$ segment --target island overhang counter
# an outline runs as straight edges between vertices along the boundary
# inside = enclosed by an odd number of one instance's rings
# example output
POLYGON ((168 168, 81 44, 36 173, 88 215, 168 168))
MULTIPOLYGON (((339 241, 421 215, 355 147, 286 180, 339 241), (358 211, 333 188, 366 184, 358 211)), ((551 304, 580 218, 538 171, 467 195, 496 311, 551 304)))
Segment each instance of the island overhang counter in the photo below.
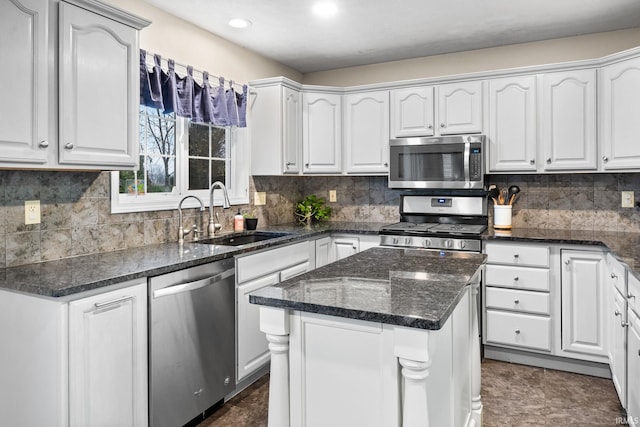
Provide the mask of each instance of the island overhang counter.
POLYGON ((250 295, 250 302, 260 305, 260 328, 266 334, 271 355, 271 368, 269 402, 269 426, 381 426, 481 426, 482 406, 480 399, 480 345, 478 331, 477 298, 481 267, 485 260, 483 254, 392 248, 373 248, 275 285, 258 290, 250 295))

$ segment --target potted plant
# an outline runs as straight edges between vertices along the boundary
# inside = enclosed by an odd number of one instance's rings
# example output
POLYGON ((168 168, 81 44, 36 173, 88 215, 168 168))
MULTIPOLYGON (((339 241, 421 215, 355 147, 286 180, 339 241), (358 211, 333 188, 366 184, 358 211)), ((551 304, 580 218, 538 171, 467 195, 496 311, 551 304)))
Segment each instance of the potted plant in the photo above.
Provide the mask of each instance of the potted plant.
POLYGON ((296 209, 295 214, 299 222, 309 227, 314 221, 317 222, 325 220, 330 217, 331 211, 330 207, 325 206, 325 199, 319 198, 313 194, 306 197, 301 201, 296 204, 296 209))
POLYGON ((258 219, 255 211, 251 211, 243 214, 246 230, 255 230, 257 227, 258 219))

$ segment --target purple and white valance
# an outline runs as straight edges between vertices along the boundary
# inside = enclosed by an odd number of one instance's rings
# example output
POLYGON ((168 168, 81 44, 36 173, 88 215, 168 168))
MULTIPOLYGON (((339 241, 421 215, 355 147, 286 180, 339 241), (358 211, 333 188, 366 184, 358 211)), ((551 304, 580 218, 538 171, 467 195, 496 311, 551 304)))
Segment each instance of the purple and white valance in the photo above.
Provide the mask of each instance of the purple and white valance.
POLYGON ((247 85, 242 85, 242 94, 235 91, 233 81, 229 81, 229 87, 225 90, 224 83, 224 78, 220 77, 216 87, 212 87, 209 83, 209 75, 206 71, 202 73, 202 86, 193 79, 193 68, 188 66, 186 75, 182 77, 176 74, 174 61, 169 58, 166 72, 161 67, 161 58, 158 54, 154 55, 154 65, 150 72, 147 66, 146 61, 147 52, 140 49, 140 103, 151 108, 156 108, 166 114, 174 113, 178 116, 189 118, 194 122, 203 123, 208 123, 218 126, 229 126, 246 127, 246 117, 247 85))

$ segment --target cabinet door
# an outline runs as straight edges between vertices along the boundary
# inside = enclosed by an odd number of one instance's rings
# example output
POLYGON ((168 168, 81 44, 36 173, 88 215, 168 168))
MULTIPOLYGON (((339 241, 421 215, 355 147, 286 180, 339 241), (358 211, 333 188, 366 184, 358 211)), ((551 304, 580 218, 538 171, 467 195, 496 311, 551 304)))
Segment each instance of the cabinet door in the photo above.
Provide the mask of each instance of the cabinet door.
POLYGON ((270 359, 270 354, 268 348, 268 343, 265 334, 259 330, 259 305, 249 304, 249 294, 266 286, 273 285, 279 283, 279 273, 274 273, 239 285, 236 290, 237 294, 237 381, 239 382, 258 369, 265 365, 270 359))
POLYGON ((391 130, 390 137, 393 138, 423 136, 430 136, 434 135, 434 88, 430 86, 413 88, 399 89, 391 91, 391 99, 390 126, 391 130))
POLYGON ((561 257, 562 262, 561 283, 562 319, 562 349, 567 352, 598 356, 607 356, 607 345, 605 333, 607 322, 605 314, 606 298, 604 286, 604 258, 601 254, 582 251, 563 250, 561 257))
POLYGON ((341 259, 355 254, 359 252, 359 240, 357 236, 337 236, 332 238, 332 248, 330 260, 332 262, 337 261, 341 259))
POLYGON ((341 96, 334 94, 312 93, 303 93, 303 151, 304 163, 303 172, 308 173, 341 173, 341 168, 342 127, 341 120, 341 96))
POLYGON ((536 171, 536 82, 535 75, 509 78, 495 79, 489 81, 489 127, 488 132, 490 156, 489 172, 510 171, 536 171))
POLYGON ((635 426, 640 426, 640 381, 637 380, 640 378, 640 319, 629 309, 628 348, 627 355, 628 365, 627 380, 628 389, 626 410, 629 418, 633 421, 635 426))
POLYGON ((147 426, 147 306, 146 280, 137 285, 71 302, 69 306, 69 378, 70 426, 147 426))
POLYGON ((29 164, 45 164, 47 160, 50 141, 48 113, 49 109, 49 85, 50 65, 48 50, 49 2, 40 0, 14 0, 0 2, 0 36, 2 53, 0 57, 0 91, 2 98, 0 105, 0 163, 24 163, 26 168, 29 164))
MULTIPOLYGON (((300 164, 302 160, 302 120, 301 97, 298 91, 287 87, 283 87, 282 106, 283 110, 282 127, 282 141, 284 158, 283 161, 283 173, 288 174, 296 174, 300 172, 300 164)), ((258 163, 262 160, 257 159, 258 163)))
POLYGON ((623 407, 626 407, 626 391, 627 385, 626 378, 626 330, 625 326, 626 320, 626 302, 624 297, 613 287, 608 290, 612 294, 610 304, 608 308, 608 315, 610 339, 609 346, 609 360, 613 382, 621 403, 623 407))
POLYGON ((345 97, 344 148, 346 165, 344 170, 348 173, 384 173, 388 172, 389 118, 389 95, 387 91, 381 91, 362 94, 351 94, 345 97))
POLYGON ((324 237, 315 241, 316 268, 318 268, 328 264, 330 261, 331 237, 324 237))
POLYGON ((596 125, 597 121, 596 112, 596 70, 579 70, 567 72, 545 74, 542 79, 541 138, 543 142, 544 154, 544 171, 565 170, 595 170, 597 166, 596 125))
POLYGON ((60 2, 59 15, 60 35, 59 39, 60 57, 59 118, 60 122, 59 163, 99 168, 110 167, 128 169, 137 168, 138 162, 139 56, 137 31, 133 28, 64 2, 60 2))
POLYGON ((640 144, 637 137, 640 133, 640 98, 638 94, 640 90, 640 59, 636 58, 601 68, 600 78, 601 98, 600 110, 601 114, 600 120, 601 126, 601 169, 606 170, 613 170, 636 169, 640 168, 640 144))
POLYGON ((469 82, 455 83, 442 85, 438 87, 438 113, 439 133, 443 135, 447 134, 468 133, 482 133, 482 81, 469 82))

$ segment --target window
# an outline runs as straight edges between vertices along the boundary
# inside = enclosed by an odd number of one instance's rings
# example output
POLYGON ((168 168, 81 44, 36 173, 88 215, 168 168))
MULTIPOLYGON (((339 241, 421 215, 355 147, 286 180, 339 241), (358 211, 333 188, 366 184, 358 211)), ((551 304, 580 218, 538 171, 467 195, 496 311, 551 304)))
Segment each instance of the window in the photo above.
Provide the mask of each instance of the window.
MULTIPOLYGON (((176 209, 181 199, 188 194, 198 196, 207 206, 209 198, 209 189, 212 182, 219 181, 225 183, 232 204, 248 204, 248 168, 245 141, 246 128, 225 127, 196 123, 184 118, 163 114, 157 109, 141 106, 139 118, 140 147, 139 145, 140 167, 138 171, 121 171, 112 173, 111 213, 176 209)), ((198 205, 195 200, 190 200, 183 205, 189 207, 198 205)), ((216 195, 215 200, 222 201, 221 197, 216 195)))

